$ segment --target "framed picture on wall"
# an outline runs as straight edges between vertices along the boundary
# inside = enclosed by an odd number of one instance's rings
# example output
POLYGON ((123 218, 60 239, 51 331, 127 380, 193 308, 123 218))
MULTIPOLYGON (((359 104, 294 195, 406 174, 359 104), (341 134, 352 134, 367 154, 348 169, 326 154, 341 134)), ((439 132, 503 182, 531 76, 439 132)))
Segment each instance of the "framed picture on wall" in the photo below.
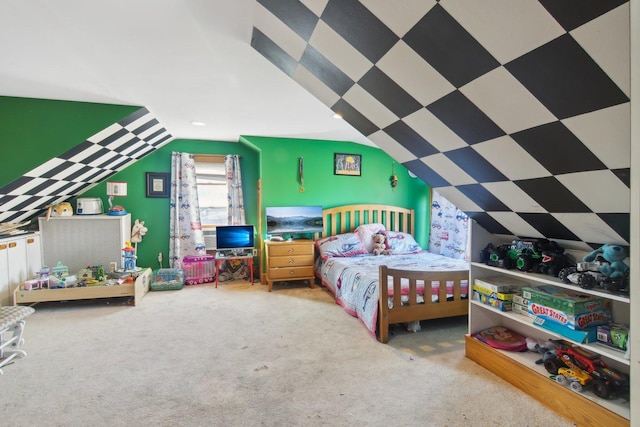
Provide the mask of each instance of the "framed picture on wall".
POLYGON ((146 197, 155 198, 169 198, 169 192, 170 174, 165 172, 146 172, 146 197))
POLYGON ((361 155, 357 154, 334 153, 334 174, 338 175, 361 176, 361 161, 362 163, 361 155))

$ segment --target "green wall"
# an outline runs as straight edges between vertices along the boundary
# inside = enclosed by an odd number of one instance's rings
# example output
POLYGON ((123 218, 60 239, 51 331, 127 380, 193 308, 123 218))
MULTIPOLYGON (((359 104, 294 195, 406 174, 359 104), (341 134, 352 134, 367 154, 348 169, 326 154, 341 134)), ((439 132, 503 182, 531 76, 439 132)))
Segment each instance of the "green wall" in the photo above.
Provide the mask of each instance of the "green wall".
POLYGON ((304 139, 243 136, 241 140, 254 146, 261 152, 262 176, 262 216, 266 206, 307 205, 321 205, 326 208, 349 204, 366 203, 376 203, 407 207, 416 209, 416 239, 424 247, 428 246, 429 218, 430 189, 422 180, 410 178, 405 167, 395 161, 395 172, 399 179, 398 185, 395 189, 390 186, 390 178, 394 160, 380 149, 350 142, 318 141, 304 139), (361 176, 350 176, 334 175, 334 153, 362 154, 361 176), (298 171, 298 160, 301 156, 304 160, 304 192, 299 192, 298 171))
MULTIPOLYGON (((165 268, 168 260, 169 198, 145 198, 146 172, 170 172, 170 157, 172 151, 208 154, 240 154, 243 177, 247 222, 258 225, 258 215, 264 215, 264 207, 272 206, 316 204, 328 207, 358 203, 377 203, 416 208, 416 240, 426 247, 429 229, 429 187, 418 179, 411 179, 403 166, 396 162, 395 168, 399 181, 397 188, 392 189, 389 182, 393 159, 379 149, 349 142, 319 141, 300 139, 244 136, 239 143, 191 140, 175 140, 145 157, 109 179, 126 181, 128 185, 128 196, 117 199, 116 203, 124 206, 132 215, 132 219, 144 220, 149 230, 138 248, 138 265, 158 268, 157 255, 162 251, 165 268), (352 153, 362 155, 362 173, 360 177, 333 175, 333 153, 352 153), (305 192, 299 192, 298 173, 298 160, 304 157, 305 173, 305 192), (262 211, 258 213, 258 180, 262 183, 262 211)), ((76 146, 95 134, 133 113, 142 107, 40 99, 5 97, 0 96, 0 140, 5 149, 0 162, 0 187, 19 178, 25 173, 76 146)), ((107 207, 106 184, 100 183, 79 197, 100 197, 107 207)))
MULTIPOLYGON (((149 230, 138 247, 138 265, 158 267, 157 254, 163 251, 164 267, 168 267, 169 198, 145 198, 146 172, 170 172, 170 152, 188 152, 196 154, 237 154, 241 156, 247 222, 258 225, 258 180, 262 179, 262 216, 266 206, 300 205, 318 204, 327 207, 358 203, 381 203, 416 208, 416 238, 426 248, 428 236, 430 189, 421 180, 409 178, 405 168, 396 162, 396 173, 399 178, 399 185, 393 190, 389 181, 393 160, 381 150, 349 142, 318 141, 299 139, 253 137, 242 137, 240 143, 187 140, 175 140, 109 179, 128 182, 128 197, 117 198, 117 204, 123 205, 132 215, 132 220, 144 220, 149 230), (333 175, 333 152, 362 154, 362 176, 357 177, 333 175), (299 192, 298 173, 298 157, 303 157, 305 166, 305 192, 299 192)), ((83 194, 82 197, 101 197, 107 207, 106 184, 102 183, 83 194)))
MULTIPOLYGON (((253 224, 257 223, 257 205, 258 153, 252 148, 246 144, 192 140, 175 140, 150 154, 117 174, 113 175, 109 180, 128 182, 128 196, 114 199, 114 204, 122 205, 132 216, 132 223, 137 219, 145 222, 148 232, 143 238, 142 242, 138 244, 138 256, 137 265, 159 268, 157 257, 159 252, 163 253, 163 267, 168 268, 169 232, 169 198, 146 198, 146 172, 171 172, 171 152, 186 152, 196 154, 237 154, 241 156, 241 166, 243 174, 243 188, 247 221, 253 224)), ((106 183, 102 183, 84 193, 81 197, 101 197, 106 210, 108 206, 106 194, 106 183)), ((75 199, 72 203, 75 208, 75 199)))
POLYGON ((39 99, 8 97, 0 96, 0 144, 4 148, 0 161, 0 184, 4 185, 22 176, 23 174, 74 147, 93 135, 136 111, 142 107, 39 99))

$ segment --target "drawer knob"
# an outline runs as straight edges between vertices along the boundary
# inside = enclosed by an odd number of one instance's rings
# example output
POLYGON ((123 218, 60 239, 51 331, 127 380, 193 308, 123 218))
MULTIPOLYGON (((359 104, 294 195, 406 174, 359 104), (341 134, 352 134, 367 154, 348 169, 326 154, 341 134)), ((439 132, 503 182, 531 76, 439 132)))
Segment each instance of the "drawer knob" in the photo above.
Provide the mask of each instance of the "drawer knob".
POLYGON ((296 261, 294 259, 289 259, 289 264, 292 264, 296 261))
POLYGON ((294 252, 294 248, 289 248, 288 251, 289 252, 291 253, 294 252))
POLYGON ((289 271, 290 275, 294 275, 295 273, 295 271, 291 270, 290 269, 290 273, 289 271))

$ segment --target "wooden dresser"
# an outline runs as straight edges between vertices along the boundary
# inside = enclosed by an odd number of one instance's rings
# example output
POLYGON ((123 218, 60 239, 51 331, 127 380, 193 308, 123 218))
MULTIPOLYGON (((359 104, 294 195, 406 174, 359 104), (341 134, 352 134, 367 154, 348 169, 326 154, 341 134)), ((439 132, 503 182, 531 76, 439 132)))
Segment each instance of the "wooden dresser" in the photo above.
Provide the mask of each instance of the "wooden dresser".
POLYGON ((272 291, 273 282, 284 281, 308 280, 312 289, 314 286, 314 273, 313 269, 314 257, 314 244, 313 240, 302 240, 282 241, 265 241, 265 249, 267 266, 266 267, 268 291, 272 291))

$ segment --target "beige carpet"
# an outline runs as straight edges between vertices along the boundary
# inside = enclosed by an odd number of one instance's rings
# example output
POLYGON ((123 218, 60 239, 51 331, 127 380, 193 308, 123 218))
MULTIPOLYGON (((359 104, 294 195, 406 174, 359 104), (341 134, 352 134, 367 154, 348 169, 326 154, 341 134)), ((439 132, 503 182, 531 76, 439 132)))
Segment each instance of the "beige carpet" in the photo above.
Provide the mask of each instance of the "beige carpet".
POLYGON ((0 380, 1 426, 381 426, 566 426, 571 425, 513 387, 464 357, 465 318, 422 323, 422 332, 395 331, 387 346, 375 341, 357 319, 348 316, 322 287, 311 289, 301 284, 276 284, 270 294, 263 285, 240 282, 221 284, 217 290, 211 285, 190 286, 178 291, 150 292, 137 307, 131 306, 123 299, 38 304, 34 315, 27 319, 24 348, 29 356, 5 367, 0 380))

